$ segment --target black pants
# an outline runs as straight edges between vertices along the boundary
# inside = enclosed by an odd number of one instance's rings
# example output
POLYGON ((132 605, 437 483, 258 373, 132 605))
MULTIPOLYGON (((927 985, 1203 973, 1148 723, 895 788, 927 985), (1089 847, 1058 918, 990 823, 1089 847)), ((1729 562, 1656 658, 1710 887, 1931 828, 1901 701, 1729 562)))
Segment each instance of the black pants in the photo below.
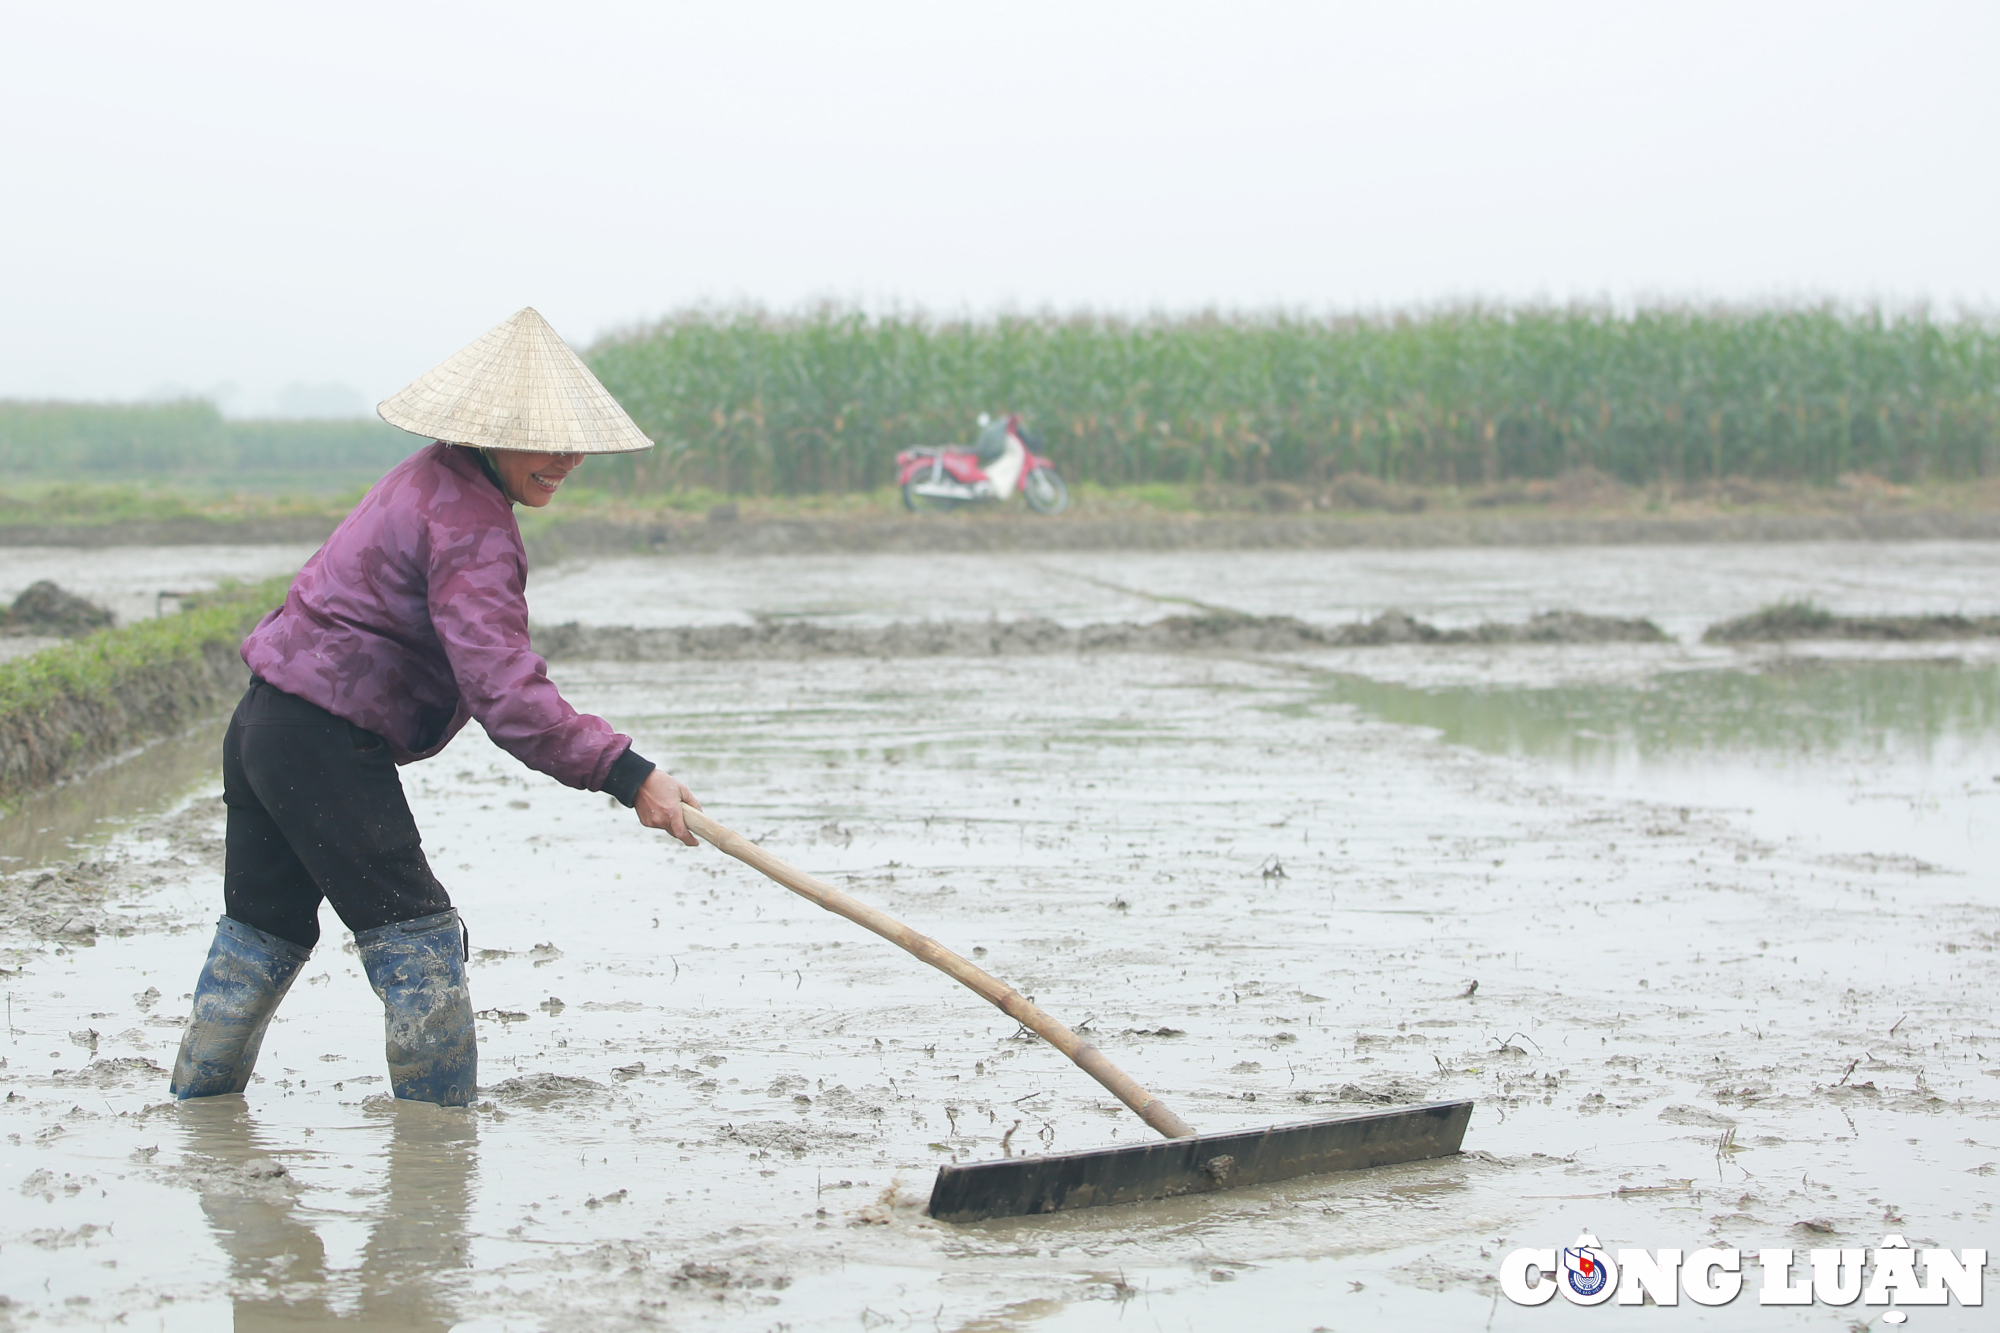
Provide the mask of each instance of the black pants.
POLYGON ((227 807, 225 898, 229 917, 308 948, 318 942, 318 906, 325 897, 348 928, 356 932, 449 910, 450 897, 431 872, 394 763, 382 738, 255 678, 227 728, 223 745, 224 800, 227 807))

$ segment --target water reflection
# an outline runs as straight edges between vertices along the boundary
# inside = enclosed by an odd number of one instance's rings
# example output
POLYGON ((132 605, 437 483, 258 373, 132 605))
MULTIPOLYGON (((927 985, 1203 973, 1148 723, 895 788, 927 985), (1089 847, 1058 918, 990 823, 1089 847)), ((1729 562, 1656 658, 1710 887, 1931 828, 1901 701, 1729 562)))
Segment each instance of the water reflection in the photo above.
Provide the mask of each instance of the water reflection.
POLYGON ((1916 759, 1989 746, 2000 739, 2000 670, 1941 659, 1929 661, 1869 662, 1790 661, 1760 671, 1710 670, 1663 674, 1644 684, 1581 684, 1550 688, 1418 688, 1343 675, 1322 677, 1326 699, 1355 705, 1387 721, 1437 728, 1447 740, 1491 752, 1547 758, 1580 768, 1599 767, 1615 759, 1685 757, 1692 753, 1870 756, 1916 759))
POLYGON ((373 1221, 360 1269, 360 1322, 373 1329, 444 1330, 454 1323, 450 1299, 457 1276, 467 1269, 469 1194, 476 1158, 477 1125, 470 1111, 432 1107, 421 1103, 392 1102, 376 1113, 393 1118, 386 1193, 373 1221))
POLYGON ((1858 858, 1873 866, 1886 857, 1991 881, 2000 848, 2000 670, 1950 661, 1844 662, 1790 660, 1759 671, 1721 670, 1671 673, 1642 684, 1580 684, 1557 688, 1417 688, 1343 676, 1323 678, 1323 699, 1355 705, 1387 721, 1435 728, 1449 741, 1546 764, 1576 783, 1658 803, 1719 809, 1762 839, 1798 846, 1809 855, 1858 858))
POLYGON ((467 1222, 477 1146, 476 1123, 468 1113, 397 1101, 371 1111, 371 1117, 388 1121, 387 1184, 368 1217, 370 1229, 358 1270, 329 1269, 325 1247, 295 1179, 281 1164, 308 1155, 259 1125, 240 1095, 187 1102, 179 1108, 184 1154, 200 1174, 201 1207, 229 1263, 237 1333, 346 1325, 411 1333, 442 1333, 457 1323, 455 1287, 468 1262, 467 1222))
POLYGON ((207 781, 219 781, 221 738, 228 719, 217 716, 182 733, 153 742, 129 757, 74 781, 29 795, 11 808, 0 810, 0 863, 0 868, 25 869, 76 856, 78 846, 105 840, 133 818, 149 814, 207 781))

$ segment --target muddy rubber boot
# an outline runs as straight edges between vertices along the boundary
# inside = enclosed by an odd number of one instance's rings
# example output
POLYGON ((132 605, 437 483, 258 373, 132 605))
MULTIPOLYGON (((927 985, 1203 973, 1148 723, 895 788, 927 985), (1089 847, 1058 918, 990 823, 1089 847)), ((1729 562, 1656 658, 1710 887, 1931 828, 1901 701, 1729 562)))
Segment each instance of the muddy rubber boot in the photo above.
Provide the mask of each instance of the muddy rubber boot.
POLYGON ((354 939, 369 981, 385 1007, 386 1051, 394 1097, 449 1106, 469 1106, 475 1093, 477 1058, 475 1024, 464 967, 466 938, 456 909, 357 933, 354 939))
POLYGON ((193 1007, 174 1066, 169 1091, 181 1100, 243 1092, 249 1081, 268 1023, 312 950, 223 916, 194 992, 193 1007))

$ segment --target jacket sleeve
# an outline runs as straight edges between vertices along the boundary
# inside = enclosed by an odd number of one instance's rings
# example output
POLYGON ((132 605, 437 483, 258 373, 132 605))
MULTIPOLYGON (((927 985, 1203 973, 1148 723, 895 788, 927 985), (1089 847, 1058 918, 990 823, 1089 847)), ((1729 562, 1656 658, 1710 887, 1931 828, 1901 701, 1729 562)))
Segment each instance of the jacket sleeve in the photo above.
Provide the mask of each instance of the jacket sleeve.
POLYGON ((429 599, 432 624, 448 659, 465 707, 496 743, 528 766, 575 788, 599 791, 631 741, 598 717, 576 712, 547 677, 546 662, 532 651, 528 631, 525 556, 510 522, 505 528, 485 526, 469 530, 432 526, 429 556, 429 599))

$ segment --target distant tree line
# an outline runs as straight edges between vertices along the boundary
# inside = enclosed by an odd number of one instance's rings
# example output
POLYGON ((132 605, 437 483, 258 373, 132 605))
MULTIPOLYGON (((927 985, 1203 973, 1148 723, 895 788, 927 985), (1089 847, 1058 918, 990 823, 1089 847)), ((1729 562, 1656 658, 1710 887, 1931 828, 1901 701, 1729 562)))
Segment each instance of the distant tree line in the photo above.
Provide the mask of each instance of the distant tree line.
POLYGON ((422 442, 381 422, 368 420, 229 420, 207 401, 189 400, 157 404, 89 404, 0 400, 0 462, 16 475, 109 480, 181 476, 222 477, 242 473, 279 474, 300 472, 383 473, 422 442))

